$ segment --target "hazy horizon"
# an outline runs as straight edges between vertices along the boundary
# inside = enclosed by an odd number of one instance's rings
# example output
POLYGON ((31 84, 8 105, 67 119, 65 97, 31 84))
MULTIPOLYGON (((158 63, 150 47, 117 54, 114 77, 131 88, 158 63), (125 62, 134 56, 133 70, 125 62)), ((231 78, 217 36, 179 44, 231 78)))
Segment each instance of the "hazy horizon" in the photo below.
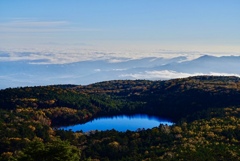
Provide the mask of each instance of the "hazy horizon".
POLYGON ((180 1, 172 0, 167 1, 125 0, 120 1, 100 0, 87 1, 69 0, 44 0, 38 1, 26 0, 22 1, 14 0, 0 0, 0 76, 1 84, 0 88, 24 86, 67 83, 82 84, 87 84, 103 80, 122 79, 167 79, 190 76, 198 74, 229 75, 239 76, 237 59, 240 55, 240 9, 240 1, 236 0, 204 0, 200 1, 184 0, 180 1), (205 60, 199 59, 205 55, 214 56, 214 61, 210 58, 205 60), (78 66, 71 66, 71 63, 78 63, 78 66), (228 56, 228 59, 223 59, 222 56, 228 56))
POLYGON ((132 1, 114 1, 106 0, 100 1, 96 0, 88 1, 82 1, 74 0, 70 1, 64 0, 59 1, 55 0, 50 1, 46 0, 37 1, 27 0, 22 1, 12 0, 2 0, 0 3, 0 50, 14 50, 19 49, 43 51, 52 50, 60 51, 64 50, 68 52, 75 49, 77 50, 82 49, 119 51, 128 50, 139 52, 139 50, 150 51, 163 50, 186 51, 211 52, 230 52, 240 53, 240 30, 240 23, 239 19, 240 15, 240 2, 237 0, 210 0, 195 1, 187 0, 177 1, 173 0, 165 1, 148 1, 144 0, 132 1))

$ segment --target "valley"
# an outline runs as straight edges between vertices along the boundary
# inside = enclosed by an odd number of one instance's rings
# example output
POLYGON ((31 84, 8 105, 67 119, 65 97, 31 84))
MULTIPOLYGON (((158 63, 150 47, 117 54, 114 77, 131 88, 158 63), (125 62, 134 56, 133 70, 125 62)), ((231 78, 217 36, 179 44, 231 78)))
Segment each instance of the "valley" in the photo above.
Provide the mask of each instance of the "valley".
POLYGON ((205 160, 210 159, 215 160, 230 158, 233 160, 239 160, 240 122, 239 118, 240 114, 240 78, 236 77, 216 76, 197 76, 192 77, 162 81, 136 80, 117 80, 101 82, 83 86, 79 85, 60 85, 8 88, 0 91, 0 110, 1 160, 38 160, 40 154, 44 153, 51 158, 60 157, 64 157, 68 160, 169 160, 180 160, 184 158, 192 159, 197 158, 205 160), (122 132, 114 130, 98 131, 94 131, 84 134, 81 130, 74 132, 70 130, 65 131, 55 128, 61 126, 66 126, 81 123, 85 123, 95 118, 108 116, 123 115, 142 114, 153 115, 166 118, 173 120, 174 125, 167 125, 161 124, 151 129, 140 129, 137 131, 130 131, 122 132))

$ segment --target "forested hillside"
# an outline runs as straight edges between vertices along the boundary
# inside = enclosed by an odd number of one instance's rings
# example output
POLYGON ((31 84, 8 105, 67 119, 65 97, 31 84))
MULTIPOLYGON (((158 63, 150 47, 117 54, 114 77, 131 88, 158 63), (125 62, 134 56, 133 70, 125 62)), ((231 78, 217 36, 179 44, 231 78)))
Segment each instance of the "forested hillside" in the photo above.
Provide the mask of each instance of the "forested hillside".
POLYGON ((57 85, 47 86, 11 88, 0 90, 0 160, 118 160, 227 160, 240 160, 240 154, 240 79, 236 77, 206 76, 199 76, 187 78, 164 81, 132 80, 119 80, 109 81, 92 84, 86 86, 72 85, 57 85), (172 126, 161 125, 152 129, 136 131, 119 132, 114 130, 100 132, 96 131, 91 133, 76 132, 59 130, 56 127, 86 122, 97 117, 104 116, 110 116, 122 114, 139 114, 137 113, 149 114, 168 118, 176 123, 172 126))

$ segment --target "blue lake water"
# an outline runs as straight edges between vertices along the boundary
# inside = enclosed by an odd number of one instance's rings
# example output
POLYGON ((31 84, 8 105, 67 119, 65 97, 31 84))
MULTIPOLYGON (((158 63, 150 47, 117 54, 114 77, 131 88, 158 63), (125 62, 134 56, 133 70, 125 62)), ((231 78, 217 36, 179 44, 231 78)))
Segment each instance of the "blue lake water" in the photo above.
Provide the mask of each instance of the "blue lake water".
POLYGON ((107 117, 97 118, 91 121, 84 124, 79 124, 65 127, 61 127, 60 129, 76 131, 80 131, 81 130, 84 132, 92 131, 93 130, 97 130, 102 131, 115 129, 115 130, 124 132, 128 130, 132 131, 136 131, 138 129, 146 129, 150 128, 157 127, 161 124, 163 124, 172 125, 173 123, 168 120, 157 117, 139 114, 138 115, 134 115, 128 116, 124 115, 111 117, 107 117))

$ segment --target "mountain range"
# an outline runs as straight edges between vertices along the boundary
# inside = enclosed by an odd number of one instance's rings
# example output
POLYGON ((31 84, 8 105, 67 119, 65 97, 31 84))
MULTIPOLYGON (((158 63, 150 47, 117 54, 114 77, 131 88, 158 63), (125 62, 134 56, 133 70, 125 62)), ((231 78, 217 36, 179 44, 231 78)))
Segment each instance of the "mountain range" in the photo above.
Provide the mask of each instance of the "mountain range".
POLYGON ((1 82, 0 89, 11 87, 28 86, 58 84, 80 84, 84 85, 101 81, 121 79, 140 79, 161 80, 186 77, 196 75, 229 75, 240 76, 240 56, 224 56, 220 57, 205 55, 198 58, 191 60, 184 56, 182 56, 171 58, 165 58, 149 57, 138 59, 118 59, 96 60, 83 61, 79 62, 63 64, 48 64, 43 60, 8 61, 0 61, 0 76, 1 82))

